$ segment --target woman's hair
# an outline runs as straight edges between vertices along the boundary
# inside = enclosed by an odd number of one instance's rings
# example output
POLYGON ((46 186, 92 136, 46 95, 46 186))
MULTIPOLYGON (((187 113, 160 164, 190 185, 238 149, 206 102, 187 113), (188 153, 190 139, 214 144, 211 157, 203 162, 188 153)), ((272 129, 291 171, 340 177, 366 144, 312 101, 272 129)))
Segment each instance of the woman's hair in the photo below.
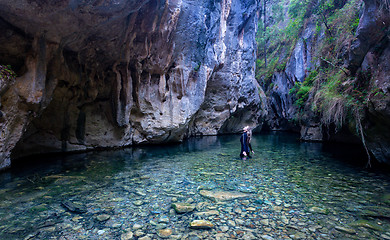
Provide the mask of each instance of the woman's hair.
POLYGON ((247 138, 248 144, 250 142, 252 134, 252 131, 249 129, 248 128, 247 134, 247 138))

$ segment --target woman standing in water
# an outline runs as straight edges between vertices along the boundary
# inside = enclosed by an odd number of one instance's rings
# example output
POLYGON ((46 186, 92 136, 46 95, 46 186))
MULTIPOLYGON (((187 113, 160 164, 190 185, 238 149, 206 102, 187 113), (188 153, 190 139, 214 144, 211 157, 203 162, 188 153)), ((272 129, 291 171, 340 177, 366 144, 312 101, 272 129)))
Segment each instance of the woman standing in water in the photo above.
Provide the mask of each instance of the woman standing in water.
POLYGON ((241 146, 240 158, 244 160, 246 160, 246 157, 251 158, 252 158, 250 154, 251 152, 254 153, 254 152, 252 149, 251 142, 250 144, 252 134, 251 129, 250 131, 249 126, 247 126, 243 128, 243 133, 240 138, 241 146))

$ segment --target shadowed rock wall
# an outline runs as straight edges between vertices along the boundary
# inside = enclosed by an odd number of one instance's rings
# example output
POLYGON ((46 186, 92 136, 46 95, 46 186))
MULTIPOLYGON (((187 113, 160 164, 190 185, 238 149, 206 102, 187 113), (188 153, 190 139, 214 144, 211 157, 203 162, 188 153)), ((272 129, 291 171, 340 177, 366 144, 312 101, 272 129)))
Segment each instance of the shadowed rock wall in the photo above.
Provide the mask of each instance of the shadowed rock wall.
POLYGON ((265 113, 262 109, 262 90, 254 80, 255 34, 257 19, 257 1, 250 0, 193 1, 189 0, 99 1, 29 1, 25 0, 7 1, 0 0, 0 39, 0 63, 12 66, 18 76, 14 83, 1 83, 1 105, 0 168, 10 167, 10 157, 17 157, 34 153, 82 150, 104 147, 118 147, 144 143, 177 142, 188 136, 197 135, 236 132, 244 125, 259 126, 265 113))
POLYGON ((365 81, 374 92, 368 96, 368 102, 366 111, 361 121, 367 146, 370 151, 378 161, 390 164, 390 68, 390 6, 383 1, 375 0, 364 0, 365 5, 365 9, 360 21, 355 40, 352 42, 348 60, 348 67, 361 81, 365 81))
MULTIPOLYGON (((354 39, 350 42, 346 42, 340 51, 345 58, 343 68, 349 69, 349 77, 354 79, 370 93, 366 98, 367 104, 362 106, 363 110, 359 115, 362 119, 349 119, 357 125, 357 130, 361 126, 364 137, 364 141, 369 151, 380 162, 390 163, 390 116, 390 7, 385 2, 377 0, 364 0, 363 11, 360 17, 360 21, 354 39)), ((272 80, 273 87, 267 93, 269 97, 268 105, 269 111, 266 121, 267 126, 274 130, 288 130, 300 128, 301 140, 318 141, 331 140, 356 143, 363 142, 360 131, 352 130, 345 126, 337 132, 331 130, 332 126, 323 126, 320 114, 307 107, 304 112, 299 112, 294 104, 295 99, 288 93, 297 81, 301 82, 308 76, 308 71, 321 64, 318 60, 313 62, 314 50, 319 46, 321 41, 325 41, 324 32, 315 37, 315 23, 310 18, 306 23, 305 27, 301 34, 287 63, 285 71, 274 73, 272 80), (292 124, 296 118, 301 120, 292 124)))

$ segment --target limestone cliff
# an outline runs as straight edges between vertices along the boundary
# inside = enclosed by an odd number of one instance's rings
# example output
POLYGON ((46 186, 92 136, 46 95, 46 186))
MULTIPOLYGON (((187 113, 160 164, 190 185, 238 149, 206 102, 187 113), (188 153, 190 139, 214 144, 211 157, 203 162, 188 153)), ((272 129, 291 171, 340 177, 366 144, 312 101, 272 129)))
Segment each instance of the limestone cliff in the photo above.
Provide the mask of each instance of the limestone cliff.
POLYGON ((305 11, 305 21, 293 49, 287 59, 285 69, 274 73, 267 90, 269 108, 270 112, 265 123, 272 129, 279 129, 288 130, 300 128, 301 139, 311 141, 328 141, 326 140, 360 143, 366 146, 370 153, 380 162, 390 163, 390 106, 390 7, 387 2, 372 0, 363 1, 335 1, 333 19, 348 19, 348 7, 357 9, 359 23, 351 38, 345 36, 352 33, 338 32, 338 29, 343 29, 342 22, 330 23, 314 15, 313 11, 305 11), (306 98, 300 97, 307 102, 301 103, 300 110, 296 103, 298 97, 290 91, 298 82, 298 86, 308 79, 311 71, 317 74, 314 83, 307 83, 308 90, 306 98), (322 23, 322 29, 318 32, 318 26, 322 23))
POLYGON ((22 0, 10 1, 0 0, 0 64, 11 65, 18 76, 14 82, 6 83, 1 82, 1 105, 0 168, 9 167, 11 158, 36 153, 81 150, 105 147, 120 147, 143 143, 157 143, 181 141, 185 136, 237 132, 243 125, 260 126, 264 104, 262 90, 254 80, 255 40, 257 17, 257 0, 230 0, 214 1, 170 0, 162 1, 154 0, 132 1, 127 0, 87 1, 76 0, 68 1, 34 1, 22 0))

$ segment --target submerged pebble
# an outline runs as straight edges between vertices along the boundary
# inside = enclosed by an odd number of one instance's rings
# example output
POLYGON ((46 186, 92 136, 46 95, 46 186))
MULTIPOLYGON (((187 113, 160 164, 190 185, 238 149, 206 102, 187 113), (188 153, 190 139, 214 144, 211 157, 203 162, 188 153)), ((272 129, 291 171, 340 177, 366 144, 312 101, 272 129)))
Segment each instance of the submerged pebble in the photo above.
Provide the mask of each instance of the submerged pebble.
POLYGON ((207 220, 194 220, 190 223, 190 227, 196 229, 210 229, 214 227, 214 224, 211 222, 207 220))

